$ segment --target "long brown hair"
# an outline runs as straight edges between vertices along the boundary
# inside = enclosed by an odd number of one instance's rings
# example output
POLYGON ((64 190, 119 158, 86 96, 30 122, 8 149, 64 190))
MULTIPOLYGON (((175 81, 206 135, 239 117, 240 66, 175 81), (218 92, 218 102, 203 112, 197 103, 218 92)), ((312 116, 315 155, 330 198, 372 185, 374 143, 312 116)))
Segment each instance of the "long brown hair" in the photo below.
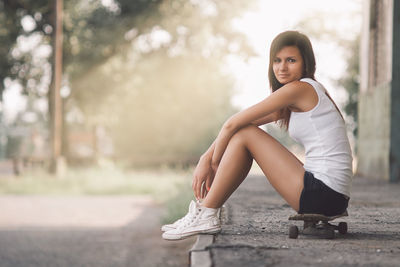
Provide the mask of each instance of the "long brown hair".
MULTIPOLYGON (((312 46, 309 38, 305 35, 297 31, 285 31, 276 36, 271 45, 270 52, 268 75, 271 91, 274 92, 284 85, 276 79, 273 69, 273 63, 277 53, 283 48, 287 46, 296 46, 299 50, 303 60, 303 73, 302 78, 310 78, 315 80, 315 76, 314 78, 316 67, 315 58, 312 46)), ((291 112, 289 108, 285 107, 279 111, 281 120, 279 122, 280 126, 285 128, 287 131, 289 124, 291 112)), ((343 117, 341 113, 335 103, 327 92, 325 93, 335 106, 341 116, 343 117)))

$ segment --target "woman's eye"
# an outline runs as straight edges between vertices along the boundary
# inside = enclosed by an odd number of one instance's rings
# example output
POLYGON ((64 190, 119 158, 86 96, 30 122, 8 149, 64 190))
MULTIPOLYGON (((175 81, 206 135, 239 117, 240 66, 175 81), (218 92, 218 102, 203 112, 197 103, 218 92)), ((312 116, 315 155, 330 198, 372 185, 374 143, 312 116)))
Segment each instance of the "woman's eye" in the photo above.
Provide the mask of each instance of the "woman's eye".
POLYGON ((292 63, 296 62, 296 60, 291 58, 290 59, 289 57, 288 62, 292 63))
POLYGON ((277 57, 276 60, 275 58, 273 62, 275 63, 279 63, 280 61, 279 57, 278 59, 277 57))

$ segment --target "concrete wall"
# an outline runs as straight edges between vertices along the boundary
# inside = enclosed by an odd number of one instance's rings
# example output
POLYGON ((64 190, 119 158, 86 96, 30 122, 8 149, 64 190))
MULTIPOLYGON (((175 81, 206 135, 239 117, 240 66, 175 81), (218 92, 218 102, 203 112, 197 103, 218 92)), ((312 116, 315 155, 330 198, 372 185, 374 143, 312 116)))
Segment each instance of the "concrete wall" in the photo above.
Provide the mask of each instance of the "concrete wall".
POLYGON ((367 177, 381 178, 388 180, 389 176, 390 130, 390 96, 391 88, 390 84, 385 84, 378 87, 376 87, 368 93, 360 94, 359 105, 359 124, 358 147, 357 153, 358 159, 357 173, 362 176, 367 177))
POLYGON ((390 141, 391 139, 390 158, 390 181, 395 182, 400 182, 400 0, 395 0, 393 4, 393 34, 392 38, 393 42, 392 51, 393 51, 392 60, 392 79, 391 102, 391 134, 390 141))
POLYGON ((363 2, 363 24, 360 54, 360 83, 359 116, 358 160, 357 173, 363 176, 372 177, 393 181, 400 180, 400 109, 399 66, 399 36, 395 35, 400 29, 400 22, 398 16, 400 9, 399 4, 400 0, 370 0, 363 2))

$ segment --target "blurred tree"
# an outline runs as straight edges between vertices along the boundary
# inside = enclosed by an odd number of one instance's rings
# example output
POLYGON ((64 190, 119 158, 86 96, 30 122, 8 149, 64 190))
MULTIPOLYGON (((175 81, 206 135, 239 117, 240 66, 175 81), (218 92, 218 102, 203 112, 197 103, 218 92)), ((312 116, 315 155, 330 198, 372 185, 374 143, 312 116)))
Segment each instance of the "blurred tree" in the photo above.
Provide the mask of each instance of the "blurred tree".
MULTIPOLYGON (((43 99, 48 98, 51 79, 52 36, 55 23, 54 8, 55 1, 46 1, 18 0, 14 1, 0 0, 0 23, 5 26, 0 28, 0 39, 1 45, 0 56, 4 56, 5 60, 0 63, 0 96, 4 88, 4 84, 16 83, 21 85, 22 93, 27 95, 28 104, 25 112, 36 113, 36 118, 45 118, 44 127, 48 122, 48 107, 43 107, 43 99)), ((68 77, 74 78, 77 74, 82 75, 93 66, 117 52, 124 38, 122 33, 127 27, 127 18, 131 19, 140 14, 155 7, 160 1, 149 0, 139 1, 130 1, 122 0, 118 2, 111 0, 94 0, 90 1, 72 0, 65 5, 64 33, 64 67, 65 73, 64 85, 68 85, 68 77), (118 32, 113 25, 114 21, 119 24, 118 32)), ((69 90, 64 86, 62 93, 65 97, 69 90)), ((68 147, 65 143, 66 139, 64 143, 64 150, 68 147)), ((36 124, 44 122, 36 120, 36 124)))
POLYGON ((359 35, 352 41, 347 43, 346 48, 346 52, 347 64, 345 74, 342 78, 338 80, 338 84, 344 87, 348 93, 348 97, 345 105, 344 110, 347 115, 351 116, 354 122, 353 131, 354 136, 358 137, 358 108, 359 88, 360 84, 359 64, 359 55, 360 37, 359 35))
POLYGON ((139 34, 150 26, 146 20, 137 21, 141 18, 151 18, 157 16, 157 8, 162 1, 158 0, 93 0, 89 1, 77 0, 70 0, 65 2, 64 28, 65 32, 64 48, 65 70, 72 81, 85 74, 92 68, 102 63, 113 55, 123 52, 128 43, 125 37, 125 33, 135 26, 139 34))
POLYGON ((164 1, 158 7, 157 16, 145 14, 137 19, 151 26, 139 33, 134 23, 131 29, 123 34, 128 42, 123 52, 117 53, 102 64, 96 66, 83 76, 73 80, 71 101, 69 104, 79 106, 92 124, 107 125, 113 137, 117 155, 131 159, 138 164, 169 162, 194 162, 212 141, 224 120, 234 112, 231 103, 233 80, 228 74, 224 66, 226 58, 234 54, 245 59, 253 54, 243 35, 232 29, 230 21, 250 4, 239 1, 201 1, 164 1))
POLYGON ((0 110, 0 122, 3 126, 3 130, 0 134, 0 150, 4 140, 8 139, 9 145, 15 135, 18 127, 24 125, 31 126, 30 130, 35 131, 40 128, 42 138, 46 138, 47 100, 47 91, 50 84, 51 66, 48 59, 51 54, 51 47, 47 44, 50 40, 50 35, 42 31, 36 30, 44 28, 45 22, 50 20, 51 12, 51 8, 47 1, 42 0, 34 1, 18 1, 0 0, 0 56, 2 59, 0 62, 0 104, 2 107, 0 110), (20 108, 14 103, 15 108, 14 113, 15 116, 14 121, 8 121, 8 125, 5 125, 3 113, 4 107, 2 104, 3 90, 9 85, 17 85, 26 96, 25 112, 16 115, 20 108), (34 122, 36 127, 32 127, 34 122))
MULTIPOLYGON (((124 37, 122 33, 129 28, 135 16, 148 12, 156 7, 160 0, 148 0, 134 1, 124 0, 116 1, 93 0, 89 1, 77 0, 68 0, 64 6, 64 64, 66 72, 73 76, 77 73, 82 74, 92 66, 109 57, 118 50, 124 37)), ((23 86, 25 94, 30 89, 34 90, 35 86, 27 86, 27 80, 32 79, 31 85, 45 74, 37 70, 44 62, 34 62, 34 49, 41 44, 50 44, 54 26, 53 1, 43 0, 0 0, 0 56, 4 59, 0 63, 0 76, 1 80, 7 77, 13 80, 19 80, 23 86), (38 68, 33 73, 38 75, 33 77, 26 74, 34 67, 38 68)), ((4 88, 2 81, 0 87, 0 94, 4 88)))
POLYGON ((21 0, 1 0, 0 3, 0 56, 3 60, 0 63, 0 76, 1 80, 0 87, 0 94, 4 89, 3 80, 8 77, 13 80, 18 80, 23 86, 25 94, 30 89, 34 88, 44 74, 45 70, 37 67, 44 63, 41 56, 34 53, 32 48, 36 48, 41 44, 50 41, 50 32, 42 30, 48 25, 52 15, 51 10, 51 6, 48 1, 42 0, 35 1, 21 0), (27 45, 28 37, 32 37, 30 46, 27 45))
MULTIPOLYGON (((83 115, 85 125, 101 125, 109 127, 114 140, 117 156, 157 161, 197 157, 211 141, 223 120, 233 112, 230 102, 232 83, 224 67, 225 58, 234 54, 245 59, 252 54, 244 36, 232 29, 231 20, 250 6, 251 1, 179 0, 142 0, 138 1, 124 0, 70 0, 64 2, 64 84, 71 89, 62 92, 66 102, 65 109, 70 124, 75 123, 74 114, 83 115)), ((26 93, 40 98, 47 94, 50 81, 43 77, 49 77, 49 60, 51 53, 37 55, 38 48, 48 50, 53 29, 52 2, 43 0, 0 0, 0 38, 1 43, 0 56, 6 59, 0 63, 0 78, 18 81, 26 93), (23 43, 31 43, 36 39, 36 46, 24 50, 23 43)))

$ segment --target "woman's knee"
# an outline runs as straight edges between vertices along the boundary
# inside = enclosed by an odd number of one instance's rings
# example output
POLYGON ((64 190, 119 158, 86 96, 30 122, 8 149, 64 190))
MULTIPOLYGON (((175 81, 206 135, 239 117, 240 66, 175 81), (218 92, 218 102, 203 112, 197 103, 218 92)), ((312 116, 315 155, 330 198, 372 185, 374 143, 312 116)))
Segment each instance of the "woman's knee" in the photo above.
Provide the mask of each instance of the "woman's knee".
POLYGON ((260 130, 257 126, 253 125, 249 125, 249 126, 244 127, 239 130, 232 136, 231 141, 234 142, 239 142, 245 144, 248 139, 258 131, 260 130))

